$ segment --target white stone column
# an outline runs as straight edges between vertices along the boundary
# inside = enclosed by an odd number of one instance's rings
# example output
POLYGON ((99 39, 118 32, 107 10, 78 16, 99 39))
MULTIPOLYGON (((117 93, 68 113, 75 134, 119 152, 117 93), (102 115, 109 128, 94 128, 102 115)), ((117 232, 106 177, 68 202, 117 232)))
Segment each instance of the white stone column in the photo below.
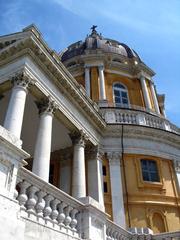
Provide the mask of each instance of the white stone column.
POLYGON ((23 120, 26 98, 28 91, 27 89, 30 82, 30 80, 23 72, 12 79, 14 86, 12 89, 12 91, 8 107, 6 114, 4 123, 4 127, 16 136, 16 137, 20 138, 23 120))
POLYGON ((71 149, 68 148, 64 150, 67 151, 61 155, 60 166, 60 172, 59 185, 60 189, 69 194, 71 194, 71 176, 72 178, 71 169, 71 160, 72 158, 71 149))
POLYGON ((90 97, 91 90, 90 81, 90 68, 87 66, 85 66, 85 88, 88 96, 90 97))
POLYGON ((144 101, 145 101, 145 105, 147 109, 151 109, 151 103, 148 90, 145 78, 146 77, 142 76, 141 75, 140 80, 143 93, 144 101))
POLYGON ((100 203, 103 208, 104 208, 104 198, 103 183, 102 164, 102 157, 97 147, 93 147, 87 151, 86 154, 87 157, 86 158, 88 161, 88 195, 93 198, 100 203))
POLYGON ((159 106, 156 94, 154 86, 154 85, 151 81, 150 86, 150 87, 152 95, 153 100, 156 113, 160 114, 159 106))
POLYGON ((33 164, 33 168, 32 171, 37 175, 47 182, 49 181, 49 173, 50 163, 51 143, 52 127, 53 113, 55 106, 54 102, 47 100, 49 101, 38 103, 37 103, 39 110, 40 119, 39 121, 39 125, 36 142, 35 149, 33 164))
POLYGON ((178 188, 180 194, 180 160, 174 160, 174 167, 177 178, 178 188))
POLYGON ((126 227, 125 218, 124 203, 123 199, 123 195, 122 180, 121 173, 120 160, 121 154, 117 152, 110 152, 106 154, 109 160, 110 172, 111 191, 112 195, 112 205, 113 217, 113 221, 117 224, 125 228, 126 227))
POLYGON ((78 199, 79 198, 86 197, 86 186, 85 167, 85 155, 84 151, 85 145, 85 140, 83 136, 81 135, 72 134, 70 135, 74 146, 73 154, 72 179, 72 196, 78 199))
POLYGON ((100 99, 98 100, 106 100, 106 96, 105 85, 104 72, 104 68, 101 64, 99 67, 98 65, 99 75, 99 83, 100 95, 100 99))

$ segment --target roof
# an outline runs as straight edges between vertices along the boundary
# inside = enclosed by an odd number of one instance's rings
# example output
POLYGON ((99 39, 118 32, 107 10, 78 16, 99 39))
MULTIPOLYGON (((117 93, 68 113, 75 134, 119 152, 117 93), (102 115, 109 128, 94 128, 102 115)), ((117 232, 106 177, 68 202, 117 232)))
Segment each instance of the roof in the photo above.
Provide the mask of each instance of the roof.
POLYGON ((63 52, 61 58, 62 62, 66 61, 67 60, 76 56, 86 54, 86 50, 95 50, 99 49, 106 53, 113 53, 121 55, 128 58, 137 58, 139 62, 141 60, 139 56, 135 51, 125 44, 108 38, 105 38, 95 30, 95 26, 91 27, 92 31, 90 35, 88 35, 84 41, 79 41, 72 44, 63 52))

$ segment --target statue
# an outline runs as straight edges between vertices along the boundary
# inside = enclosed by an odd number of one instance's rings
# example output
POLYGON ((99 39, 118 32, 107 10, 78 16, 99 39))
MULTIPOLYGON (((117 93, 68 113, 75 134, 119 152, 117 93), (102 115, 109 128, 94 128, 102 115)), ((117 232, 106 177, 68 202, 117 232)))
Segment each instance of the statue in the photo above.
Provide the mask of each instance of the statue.
POLYGON ((95 25, 94 25, 91 27, 92 31, 92 32, 96 32, 96 30, 97 26, 95 25))

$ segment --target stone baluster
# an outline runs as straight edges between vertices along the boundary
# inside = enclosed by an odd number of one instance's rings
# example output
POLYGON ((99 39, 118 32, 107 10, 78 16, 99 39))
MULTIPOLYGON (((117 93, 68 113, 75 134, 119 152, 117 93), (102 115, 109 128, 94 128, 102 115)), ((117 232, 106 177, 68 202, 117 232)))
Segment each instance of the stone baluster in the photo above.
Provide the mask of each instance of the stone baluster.
POLYGON ((48 99, 47 100, 40 102, 36 103, 39 109, 39 113, 40 117, 39 126, 35 147, 35 150, 33 163, 33 167, 32 171, 37 175, 47 182, 49 181, 49 173, 50 161, 51 145, 52 127, 53 113, 56 107, 56 105, 52 100, 48 99))
POLYGON ((59 205, 58 203, 57 209, 58 207, 58 214, 57 219, 58 223, 60 226, 64 226, 64 221, 66 217, 65 213, 64 212, 64 208, 68 205, 63 202, 62 201, 59 205))
POLYGON ((66 206, 68 207, 65 207, 64 211, 65 213, 65 217, 66 215, 64 222, 65 226, 68 228, 70 228, 70 226, 72 219, 70 216, 70 212, 71 212, 73 208, 70 206, 66 206))
POLYGON ((115 231, 113 233, 113 239, 116 239, 114 240, 118 239, 118 233, 119 232, 115 231))
POLYGON ((30 83, 32 83, 32 80, 23 72, 13 77, 12 81, 14 85, 14 86, 12 89, 12 91, 8 107, 6 114, 4 123, 4 127, 12 133, 19 138, 20 138, 23 120, 25 104, 26 100, 26 95, 27 97, 28 90, 27 90, 30 83))
POLYGON ((44 199, 45 201, 45 207, 43 213, 44 213, 44 217, 46 220, 50 220, 50 216, 52 212, 52 207, 51 209, 50 203, 54 198, 49 194, 47 195, 46 195, 44 199))
POLYGON ((46 193, 40 190, 41 191, 36 192, 38 193, 36 194, 38 199, 37 202, 36 207, 35 205, 36 212, 39 217, 43 217, 43 210, 45 206, 45 200, 43 198, 45 197, 46 193))
POLYGON ((57 222, 58 213, 57 206, 60 202, 59 200, 55 199, 51 202, 52 213, 51 214, 51 218, 54 223, 58 223, 57 222))
POLYGON ((28 199, 27 192, 27 190, 30 185, 28 182, 24 181, 23 181, 19 183, 18 186, 20 189, 19 195, 18 195, 17 199, 19 202, 19 204, 22 210, 26 210, 26 209, 25 205, 28 199))
POLYGON ((38 190, 38 188, 34 186, 30 186, 27 191, 28 196, 28 200, 26 204, 27 208, 27 212, 30 213, 35 213, 35 207, 37 200, 37 196, 36 198, 35 194, 38 190))
POLYGON ((76 231, 77 221, 76 216, 78 212, 78 210, 74 208, 71 212, 71 220, 72 218, 70 225, 73 231, 76 231))

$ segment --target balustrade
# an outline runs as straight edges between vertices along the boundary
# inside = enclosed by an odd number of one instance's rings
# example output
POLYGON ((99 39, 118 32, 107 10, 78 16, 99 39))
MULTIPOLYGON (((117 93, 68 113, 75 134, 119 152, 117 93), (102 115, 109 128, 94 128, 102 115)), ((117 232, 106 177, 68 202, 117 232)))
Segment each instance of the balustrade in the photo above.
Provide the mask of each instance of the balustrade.
POLYGON ((130 239, 132 238, 132 234, 119 226, 115 224, 109 220, 107 220, 106 225, 106 240, 123 240, 130 239))
POLYGON ((48 228, 50 226, 58 228, 58 226, 60 231, 63 228, 78 236, 79 234, 77 230, 78 220, 77 216, 80 208, 82 204, 60 190, 49 184, 47 184, 41 179, 32 173, 27 170, 23 168, 19 170, 18 183, 17 182, 16 198, 20 206, 21 212, 28 213, 22 215, 31 218, 31 217, 39 223, 48 224, 48 228))
MULTIPOLYGON (((82 239, 80 230, 82 227, 81 223, 83 222, 83 215, 80 214, 80 210, 86 209, 86 206, 82 203, 63 192, 50 184, 47 183, 37 176, 31 172, 23 168, 21 168, 18 173, 17 185, 15 197, 20 205, 21 216, 25 218, 29 218, 35 222, 44 226, 48 225, 47 226, 57 231, 61 231, 66 234, 74 237, 77 239, 82 239)), ((134 234, 117 225, 108 219, 107 218, 105 227, 106 229, 106 240, 130 240, 128 239, 137 240, 165 240, 163 239, 172 240, 178 240, 180 236, 180 232, 165 233, 152 235, 153 234, 134 234)))
POLYGON ((167 120, 162 117, 158 116, 156 116, 147 112, 138 110, 123 109, 111 108, 104 108, 100 109, 103 118, 104 118, 107 123, 111 123, 130 124, 146 126, 159 129, 163 129, 167 131, 173 132, 179 134, 180 134, 180 129, 171 123, 167 120))

